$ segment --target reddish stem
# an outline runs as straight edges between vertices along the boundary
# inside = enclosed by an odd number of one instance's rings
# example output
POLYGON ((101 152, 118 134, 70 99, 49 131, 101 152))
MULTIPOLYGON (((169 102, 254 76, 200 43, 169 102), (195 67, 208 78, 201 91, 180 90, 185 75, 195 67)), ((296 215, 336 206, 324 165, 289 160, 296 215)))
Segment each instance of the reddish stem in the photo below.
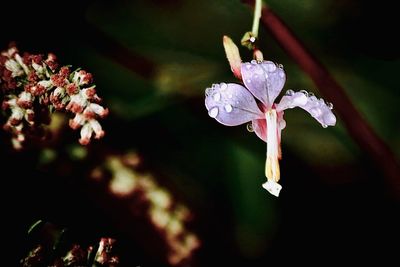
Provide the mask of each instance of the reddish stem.
MULTIPOLYGON (((394 154, 379 136, 375 132, 354 106, 342 87, 334 79, 323 65, 305 46, 279 17, 269 7, 263 7, 261 21, 264 26, 276 40, 282 48, 310 77, 314 82, 323 96, 327 99, 334 103, 336 112, 347 129, 349 134, 367 155, 374 161, 385 174, 387 184, 391 187, 391 191, 396 198, 400 198, 400 167, 394 154)), ((250 0, 244 0, 244 2, 254 6, 254 1, 250 0)))

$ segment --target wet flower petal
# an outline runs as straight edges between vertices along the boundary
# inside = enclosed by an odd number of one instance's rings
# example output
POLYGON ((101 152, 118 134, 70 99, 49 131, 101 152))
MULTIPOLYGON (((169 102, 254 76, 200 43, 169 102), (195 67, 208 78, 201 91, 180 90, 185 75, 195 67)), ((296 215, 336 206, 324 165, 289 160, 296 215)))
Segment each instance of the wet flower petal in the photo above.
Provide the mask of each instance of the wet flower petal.
POLYGON ((317 99, 314 95, 310 96, 307 92, 303 91, 297 92, 289 91, 290 93, 283 96, 280 102, 277 106, 277 111, 282 111, 289 108, 300 107, 305 110, 320 123, 323 127, 332 126, 336 125, 336 118, 332 111, 332 105, 327 103, 322 99, 317 99))
POLYGON ((216 84, 206 90, 205 104, 208 111, 209 116, 215 119, 222 124, 229 126, 234 126, 242 124, 252 120, 265 117, 258 107, 254 98, 250 92, 242 86, 237 84, 231 83, 228 84, 224 83, 216 84))
POLYGON ((286 76, 284 70, 271 61, 264 61, 258 64, 254 59, 251 63, 247 62, 241 65, 241 70, 243 81, 245 85, 254 96, 258 99, 265 105, 267 109, 272 107, 274 101, 281 91, 284 85, 286 80, 286 76))

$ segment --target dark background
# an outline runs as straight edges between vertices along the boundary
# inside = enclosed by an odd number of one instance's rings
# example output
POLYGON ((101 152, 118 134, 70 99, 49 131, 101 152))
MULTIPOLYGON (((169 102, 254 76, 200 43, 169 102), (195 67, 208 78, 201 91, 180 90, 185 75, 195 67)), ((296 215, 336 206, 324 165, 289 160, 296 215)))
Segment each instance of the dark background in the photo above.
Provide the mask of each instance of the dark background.
MULTIPOLYGON (((58 153, 56 160, 48 165, 42 164, 42 149, 31 149, 18 154, 10 150, 6 133, 1 132, 2 206, 4 266, 15 266, 30 244, 25 234, 31 223, 40 218, 69 229, 71 241, 88 244, 102 236, 116 237, 122 266, 163 266, 162 249, 155 249, 160 238, 143 217, 130 214, 119 201, 108 203, 100 190, 87 181, 87 172, 105 154, 135 150, 142 156, 145 169, 155 174, 160 184, 167 188, 195 214, 190 226, 202 243, 190 266, 236 265, 241 266, 264 266, 270 263, 282 265, 293 260, 297 263, 367 262, 373 259, 397 265, 400 233, 399 204, 386 182, 380 169, 347 133, 340 117, 337 126, 324 129, 302 110, 289 110, 285 116, 287 127, 283 132, 281 170, 283 190, 279 199, 262 190, 265 144, 243 127, 224 127, 208 117, 203 102, 204 89, 214 82, 234 81, 225 58, 221 42, 222 35, 229 35, 238 43, 243 33, 251 28, 252 14, 248 7, 235 0, 207 1, 118 1, 8 2, 1 5, 1 46, 5 49, 10 41, 15 41, 21 51, 36 53, 54 52, 62 63, 84 68, 94 74, 99 94, 112 112, 104 124, 107 136, 90 147, 87 161, 74 161, 68 158, 65 148, 75 144, 79 133, 66 129, 58 143, 49 147, 58 153)), ((398 157, 400 149, 400 130, 398 105, 400 94, 397 78, 399 68, 398 15, 392 1, 286 1, 267 1, 271 8, 285 21, 332 73, 373 128, 398 157)), ((266 31, 260 30, 260 46, 266 58, 282 63, 285 67, 288 79, 285 89, 306 89, 319 94, 312 82, 279 47, 266 31)), ((241 52, 244 60, 250 60, 250 53, 243 48, 241 52)))

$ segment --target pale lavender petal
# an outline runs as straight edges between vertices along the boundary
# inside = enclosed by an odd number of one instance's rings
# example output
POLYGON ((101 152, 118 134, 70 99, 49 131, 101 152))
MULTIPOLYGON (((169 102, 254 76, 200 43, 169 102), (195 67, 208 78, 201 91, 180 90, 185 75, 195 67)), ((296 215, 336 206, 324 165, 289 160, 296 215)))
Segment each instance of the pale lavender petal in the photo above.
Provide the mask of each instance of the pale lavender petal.
POLYGON ((206 94, 205 103, 209 116, 215 119, 222 124, 229 126, 236 126, 258 118, 263 118, 263 114, 258 107, 256 102, 253 96, 247 89, 240 85, 232 83, 223 83, 219 84, 215 84, 210 88, 206 88, 206 94))
POLYGON ((281 91, 284 85, 286 80, 286 76, 283 68, 270 61, 265 61, 258 63, 254 60, 250 62, 252 63, 247 62, 242 64, 241 67, 242 78, 245 85, 253 95, 263 103, 267 108, 271 108, 274 101, 281 91))
POLYGON ((295 92, 288 90, 286 94, 282 98, 280 102, 276 107, 277 111, 282 111, 289 108, 300 107, 307 111, 313 117, 324 127, 330 126, 334 126, 336 123, 336 118, 332 111, 332 104, 326 102, 322 99, 318 99, 312 94, 305 91, 295 92))

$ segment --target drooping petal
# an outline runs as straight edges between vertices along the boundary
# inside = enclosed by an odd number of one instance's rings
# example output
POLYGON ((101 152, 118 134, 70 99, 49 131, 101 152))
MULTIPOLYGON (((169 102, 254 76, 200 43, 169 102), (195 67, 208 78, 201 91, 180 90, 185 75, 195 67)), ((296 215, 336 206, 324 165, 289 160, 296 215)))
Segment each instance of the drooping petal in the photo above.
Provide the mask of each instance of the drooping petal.
POLYGON ((205 105, 208 111, 209 116, 215 119, 222 124, 229 126, 236 126, 258 118, 263 118, 264 116, 258 107, 254 98, 248 90, 239 84, 229 83, 223 83, 219 84, 214 84, 211 88, 207 88, 206 92, 205 105))
POLYGON ((336 125, 336 118, 332 111, 332 104, 328 104, 322 99, 318 99, 312 94, 305 91, 295 92, 288 90, 286 94, 282 98, 280 102, 276 107, 278 111, 282 111, 289 108, 300 107, 305 110, 320 123, 323 127, 332 126, 336 125))
POLYGON ((284 85, 286 80, 286 76, 284 71, 281 67, 270 61, 265 61, 258 63, 254 60, 250 62, 242 63, 241 68, 242 78, 245 85, 253 95, 263 103, 267 108, 271 108, 274 102, 274 101, 281 91, 284 85))

